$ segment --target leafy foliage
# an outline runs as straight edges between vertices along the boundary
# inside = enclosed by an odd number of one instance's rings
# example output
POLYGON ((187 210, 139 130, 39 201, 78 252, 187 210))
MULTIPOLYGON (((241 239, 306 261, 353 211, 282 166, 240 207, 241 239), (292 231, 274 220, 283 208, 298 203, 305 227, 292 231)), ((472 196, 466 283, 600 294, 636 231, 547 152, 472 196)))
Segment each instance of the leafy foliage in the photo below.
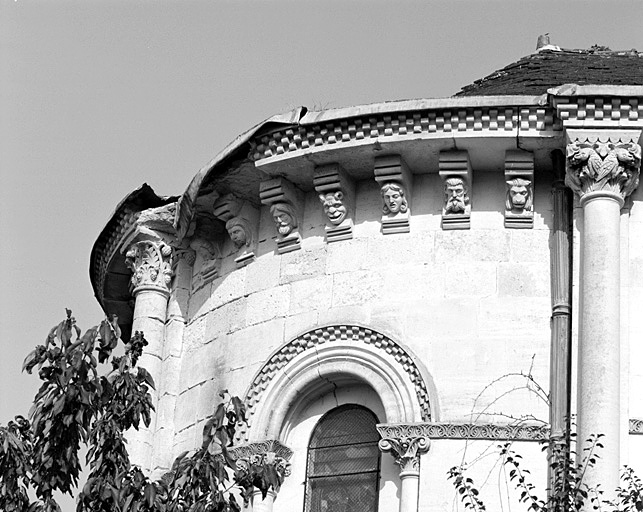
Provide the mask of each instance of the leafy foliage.
MULTIPOLYGON (((571 432, 562 438, 550 438, 543 448, 549 452, 549 465, 552 476, 552 486, 548 491, 547 500, 538 497, 536 488, 530 480, 530 471, 524 468, 521 456, 512 449, 512 442, 507 442, 498 446, 500 461, 508 472, 509 480, 518 492, 520 501, 532 512, 574 512, 588 509, 618 512, 643 512, 643 484, 630 467, 625 467, 622 476, 623 485, 616 490, 617 496, 615 501, 602 500, 603 491, 589 486, 584 479, 588 470, 595 466, 600 457, 598 451, 604 447, 601 442, 602 434, 592 435, 587 439, 580 456, 576 452, 575 434, 571 432)), ((448 472, 448 477, 452 482, 465 508, 478 512, 484 512, 486 507, 472 479, 466 476, 467 466, 463 464, 451 468, 448 472)))
POLYGON ((120 340, 120 330, 115 316, 88 330, 83 335, 69 309, 66 318, 49 332, 44 345, 37 346, 24 360, 23 370, 32 373, 36 368, 43 383, 36 395, 29 420, 19 416, 5 427, 0 425, 0 510, 8 512, 59 512, 60 508, 54 498, 54 492, 74 493, 82 466, 78 456, 82 444, 88 446, 89 477, 77 497, 77 512, 236 512, 242 510, 231 490, 236 487, 244 500, 248 500, 256 487, 265 495, 271 486, 277 488, 281 483, 279 476, 265 479, 264 474, 274 475, 274 463, 246 465, 240 470, 228 452, 238 424, 245 422, 245 407, 239 398, 221 395, 224 402, 218 405, 204 428, 202 446, 191 455, 183 454, 174 463, 171 471, 161 479, 153 482, 138 467, 131 465, 124 434, 128 429, 150 424, 153 405, 150 390, 156 388, 152 376, 137 364, 147 343, 142 332, 136 332, 125 346, 124 356, 111 357, 120 340), (110 362, 112 368, 104 375, 99 375, 99 366, 110 362), (31 503, 28 492, 32 488, 38 500, 31 503))

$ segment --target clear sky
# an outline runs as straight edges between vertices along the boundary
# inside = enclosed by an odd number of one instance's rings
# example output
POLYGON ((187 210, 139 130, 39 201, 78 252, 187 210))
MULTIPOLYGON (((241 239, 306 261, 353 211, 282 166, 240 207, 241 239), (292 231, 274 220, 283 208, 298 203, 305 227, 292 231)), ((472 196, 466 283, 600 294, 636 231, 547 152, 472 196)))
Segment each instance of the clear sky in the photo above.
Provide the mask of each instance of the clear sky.
POLYGON ((182 194, 193 175, 231 140, 264 118, 300 105, 318 109, 399 99, 451 96, 463 86, 534 51, 538 35, 549 31, 552 44, 567 48, 587 48, 594 44, 643 51, 643 1, 628 1, 396 1, 136 1, 0 0, 0 262, 3 274, 0 292, 0 423, 17 413, 26 413, 39 379, 19 373, 23 358, 71 308, 83 329, 100 322, 102 313, 93 296, 88 273, 91 247, 118 202, 145 181, 162 195, 182 194))

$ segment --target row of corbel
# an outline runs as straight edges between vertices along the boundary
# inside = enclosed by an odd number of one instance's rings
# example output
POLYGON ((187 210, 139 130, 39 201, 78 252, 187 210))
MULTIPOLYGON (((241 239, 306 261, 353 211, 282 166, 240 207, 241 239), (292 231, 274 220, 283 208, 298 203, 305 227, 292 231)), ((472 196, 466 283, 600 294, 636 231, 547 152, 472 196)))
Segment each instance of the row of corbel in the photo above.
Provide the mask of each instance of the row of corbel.
MULTIPOLYGON (((325 233, 327 242, 335 242, 352 238, 355 203, 355 183, 338 163, 317 166, 314 173, 313 185, 323 208, 326 219, 325 233)), ((397 154, 375 158, 374 177, 381 187, 382 205, 382 231, 384 235, 409 232, 413 177, 402 157, 397 154)), ((301 249, 301 237, 299 229, 303 219, 304 193, 283 177, 269 179, 260 183, 260 201, 269 208, 277 229, 277 252, 281 254, 301 249)), ((442 213, 442 228, 446 230, 470 228, 471 202, 469 193, 472 181, 472 169, 467 151, 448 151, 439 154, 439 174, 444 183, 445 197, 442 213)), ((505 226, 511 228, 531 228, 533 224, 533 183, 534 163, 533 154, 522 151, 506 151, 505 170, 506 185, 505 226)), ((251 203, 229 194, 215 200, 212 211, 215 217, 224 222, 227 231, 238 252, 235 261, 239 268, 254 260, 259 212, 251 203)), ((191 245, 198 253, 214 252, 203 247, 204 241, 196 239, 191 245)), ((217 274, 213 261, 200 272, 217 274)), ((211 261, 212 254, 203 258, 211 261)))

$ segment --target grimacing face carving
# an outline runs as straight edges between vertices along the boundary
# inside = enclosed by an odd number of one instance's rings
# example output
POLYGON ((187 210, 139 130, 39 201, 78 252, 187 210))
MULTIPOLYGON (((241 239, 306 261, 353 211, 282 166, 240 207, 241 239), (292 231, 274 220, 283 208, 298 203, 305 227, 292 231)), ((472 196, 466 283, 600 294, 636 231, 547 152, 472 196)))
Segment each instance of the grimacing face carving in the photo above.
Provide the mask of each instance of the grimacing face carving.
POLYGON ((347 216, 347 206, 343 203, 344 195, 342 191, 336 191, 318 195, 325 212, 330 222, 335 225, 341 224, 347 216))
POLYGON ((280 235, 285 236, 291 233, 298 226, 297 217, 294 207, 287 203, 283 202, 273 204, 270 208, 270 210, 280 235))
POLYGON ((531 187, 531 181, 523 178, 514 178, 506 182, 509 187, 506 198, 506 210, 522 213, 531 211, 533 202, 531 187))
POLYGON ((468 189, 464 180, 458 177, 445 179, 445 214, 452 213, 465 213, 469 202, 468 193, 468 189))
POLYGON ((252 232, 248 222, 243 219, 238 217, 234 217, 226 222, 226 229, 232 241, 237 248, 241 248, 243 246, 250 246, 252 242, 252 232))
POLYGON ((381 193, 384 202, 383 209, 383 214, 390 214, 405 213, 408 209, 408 202, 405 196, 405 191, 401 184, 393 182, 382 184, 381 193))

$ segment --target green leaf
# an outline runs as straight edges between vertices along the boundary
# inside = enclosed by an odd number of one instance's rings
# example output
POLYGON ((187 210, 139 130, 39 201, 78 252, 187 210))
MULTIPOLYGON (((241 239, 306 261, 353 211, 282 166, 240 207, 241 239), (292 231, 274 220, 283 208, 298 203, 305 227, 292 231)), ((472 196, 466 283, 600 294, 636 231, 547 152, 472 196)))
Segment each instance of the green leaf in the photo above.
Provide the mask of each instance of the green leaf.
POLYGON ((147 384, 153 389, 155 390, 155 384, 153 379, 151 375, 146 369, 142 367, 138 367, 138 375, 139 381, 143 381, 147 384))
POLYGON ((149 483, 145 488, 144 495, 147 502, 148 507, 152 507, 154 503, 156 496, 156 489, 154 485, 155 484, 149 483))

